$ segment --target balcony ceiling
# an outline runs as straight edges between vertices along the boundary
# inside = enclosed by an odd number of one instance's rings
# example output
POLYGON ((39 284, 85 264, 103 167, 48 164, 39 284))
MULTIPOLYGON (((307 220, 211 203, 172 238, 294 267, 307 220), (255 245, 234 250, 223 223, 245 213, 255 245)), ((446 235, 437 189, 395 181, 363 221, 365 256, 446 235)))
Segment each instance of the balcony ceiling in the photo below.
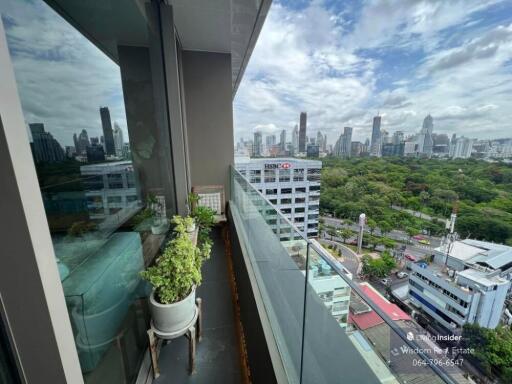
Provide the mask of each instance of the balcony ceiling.
MULTIPOLYGON (((233 94, 238 86, 266 16, 272 0, 167 0, 173 7, 175 25, 183 49, 188 50, 223 53, 232 53, 232 62, 233 94)), ((149 42, 146 10, 149 0, 45 0, 48 4, 106 54, 117 62, 117 45, 148 46, 149 42)))

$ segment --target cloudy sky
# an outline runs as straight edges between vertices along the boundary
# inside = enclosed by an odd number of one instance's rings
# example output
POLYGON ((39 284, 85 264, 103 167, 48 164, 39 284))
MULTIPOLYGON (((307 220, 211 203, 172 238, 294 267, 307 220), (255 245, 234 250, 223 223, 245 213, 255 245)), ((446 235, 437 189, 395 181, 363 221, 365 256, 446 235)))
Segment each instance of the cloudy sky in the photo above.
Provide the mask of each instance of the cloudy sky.
POLYGON ((496 0, 293 0, 274 0, 235 100, 235 139, 248 138, 257 130, 267 133, 277 133, 283 129, 290 131, 298 121, 300 111, 308 111, 308 136, 316 136, 317 129, 328 134, 329 143, 334 143, 344 126, 354 127, 353 140, 364 140, 370 136, 372 117, 380 111, 383 129, 391 133, 396 130, 412 133, 417 131, 428 112, 434 117, 434 132, 463 135, 478 138, 512 137, 512 2, 496 0))
POLYGON ((0 0, 0 9, 14 68, 19 93, 26 123, 41 122, 45 124, 45 129, 53 134, 62 145, 73 145, 73 133, 80 133, 81 129, 86 129, 90 137, 98 137, 103 134, 99 110, 100 106, 109 106, 112 121, 117 121, 125 133, 125 142, 128 137, 126 129, 126 116, 124 107, 120 71, 118 66, 108 58, 97 48, 40 0, 0 0))

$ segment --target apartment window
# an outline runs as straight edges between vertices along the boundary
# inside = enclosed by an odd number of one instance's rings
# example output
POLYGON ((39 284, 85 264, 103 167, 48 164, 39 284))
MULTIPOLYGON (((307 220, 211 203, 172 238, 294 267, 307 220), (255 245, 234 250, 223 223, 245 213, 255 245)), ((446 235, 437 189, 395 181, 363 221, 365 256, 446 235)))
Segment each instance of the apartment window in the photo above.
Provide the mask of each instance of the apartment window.
POLYGON ((303 223, 304 221, 304 217, 297 217, 293 220, 297 223, 303 223))
POLYGON ((316 214, 310 214, 312 215, 308 215, 308 220, 314 220, 318 219, 319 216, 316 214))
POLYGON ((250 183, 260 183, 261 181, 261 170, 250 170, 249 176, 251 177, 249 179, 250 183))
POLYGON ((278 192, 277 191, 279 190, 275 189, 266 189, 265 192, 266 195, 277 195, 278 192))
POLYGON ((281 194, 291 194, 292 192, 292 188, 281 188, 281 194))
POLYGON ((298 193, 306 193, 306 188, 304 187, 297 187, 296 189, 295 187, 295 192, 298 193))
MULTIPOLYGON (((147 345, 146 325, 148 320, 144 302, 146 293, 139 274, 156 255, 150 249, 159 249, 164 240, 151 234, 152 221, 139 214, 148 196, 152 196, 161 204, 160 214, 169 217, 176 212, 172 164, 165 164, 163 159, 173 159, 168 138, 167 110, 163 103, 153 102, 154 95, 166 94, 161 78, 153 78, 164 60, 154 32, 160 37, 159 26, 154 24, 144 5, 130 7, 130 19, 136 27, 128 33, 120 28, 112 28, 111 22, 127 14, 124 2, 111 2, 105 7, 97 1, 80 3, 79 7, 65 8, 72 13, 75 8, 84 16, 80 21, 80 31, 97 33, 85 36, 69 23, 78 23, 72 14, 64 20, 43 0, 0 2, 0 13, 9 15, 9 23, 5 23, 5 31, 25 119, 33 141, 31 147, 50 234, 53 242, 61 282, 81 366, 86 382, 134 383, 147 345), (104 209, 102 197, 106 190, 116 190, 116 196, 107 196, 106 201, 116 206, 104 209), (71 155, 64 153, 64 147, 73 147, 71 155), (142 247, 147 239, 152 242, 152 247, 142 247)), ((0 381, 4 370, 2 361, 0 381)))
POLYGON ((282 208, 281 211, 284 214, 291 214, 292 210, 291 208, 282 208))
POLYGON ((290 180, 291 174, 290 169, 280 169, 279 172, 279 181, 282 182, 289 182, 290 180))
POLYGON ((121 203, 122 201, 122 197, 120 196, 109 196, 107 199, 108 203, 121 203))
POLYGON ((305 212, 305 208, 303 207, 297 207, 299 208, 295 208, 295 213, 303 213, 305 212))
POLYGON ((303 181, 304 179, 304 169, 294 169, 293 172, 293 181, 303 181))
POLYGON ((320 181, 320 169, 308 169, 307 172, 307 180, 310 181, 320 181))
POLYGON ((276 171, 273 169, 269 169, 271 170, 265 170, 264 173, 264 179, 266 183, 276 182, 276 171))
POLYGON ((310 196, 309 198, 309 202, 318 202, 320 200, 319 196, 310 196))
POLYGON ((319 226, 318 225, 317 223, 311 223, 309 224, 308 225, 308 229, 315 229, 319 226))
POLYGON ((310 205, 309 208, 309 210, 314 211, 320 210, 319 209, 319 205, 310 205))
POLYGON ((305 198, 296 198, 295 200, 295 204, 304 204, 305 202, 305 198))
POLYGON ((272 204, 276 205, 277 203, 277 199, 269 199, 269 202, 272 204))
POLYGON ((244 169, 242 170, 238 170, 239 172, 242 176, 246 176, 246 170, 244 169))
POLYGON ((281 202, 281 204, 290 204, 292 203, 292 199, 290 198, 285 198, 280 200, 281 202))
POLYGON ((316 191, 320 191, 320 186, 310 186, 309 190, 311 191, 309 192, 316 191))

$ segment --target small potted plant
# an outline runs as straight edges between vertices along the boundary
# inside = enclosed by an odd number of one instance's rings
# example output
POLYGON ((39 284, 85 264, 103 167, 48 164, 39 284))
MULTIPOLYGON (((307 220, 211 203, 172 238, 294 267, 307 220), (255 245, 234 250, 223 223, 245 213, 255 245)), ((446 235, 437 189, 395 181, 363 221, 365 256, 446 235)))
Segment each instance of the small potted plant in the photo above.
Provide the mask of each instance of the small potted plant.
POLYGON ((163 253, 157 260, 155 265, 150 267, 145 271, 141 272, 141 276, 148 281, 153 287, 149 302, 154 326, 161 333, 171 333, 183 329, 192 321, 195 313, 195 293, 196 287, 201 281, 201 266, 203 258, 203 250, 196 246, 187 232, 184 218, 175 217, 172 221, 176 223, 175 231, 176 235, 167 245, 163 253))

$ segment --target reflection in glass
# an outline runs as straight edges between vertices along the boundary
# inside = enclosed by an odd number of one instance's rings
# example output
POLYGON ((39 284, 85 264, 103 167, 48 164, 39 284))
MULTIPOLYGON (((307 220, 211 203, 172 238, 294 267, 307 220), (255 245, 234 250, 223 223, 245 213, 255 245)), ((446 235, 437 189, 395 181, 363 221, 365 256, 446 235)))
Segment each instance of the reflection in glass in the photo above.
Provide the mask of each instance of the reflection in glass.
POLYGON ((159 33, 154 20, 158 19, 151 2, 139 1, 112 2, 106 8, 102 1, 74 2, 61 2, 57 9, 67 15, 72 26, 41 0, 30 1, 2 0, 0 9, 16 78, 36 170, 83 375, 87 383, 129 383, 135 381, 146 344, 147 315, 145 299, 148 290, 138 274, 154 257, 165 240, 168 227, 167 217, 174 212, 171 168, 166 113, 153 101, 163 90, 161 47, 158 40, 159 33), (131 19, 131 33, 112 21, 120 18, 131 19), (92 38, 88 40, 81 32, 92 38))

